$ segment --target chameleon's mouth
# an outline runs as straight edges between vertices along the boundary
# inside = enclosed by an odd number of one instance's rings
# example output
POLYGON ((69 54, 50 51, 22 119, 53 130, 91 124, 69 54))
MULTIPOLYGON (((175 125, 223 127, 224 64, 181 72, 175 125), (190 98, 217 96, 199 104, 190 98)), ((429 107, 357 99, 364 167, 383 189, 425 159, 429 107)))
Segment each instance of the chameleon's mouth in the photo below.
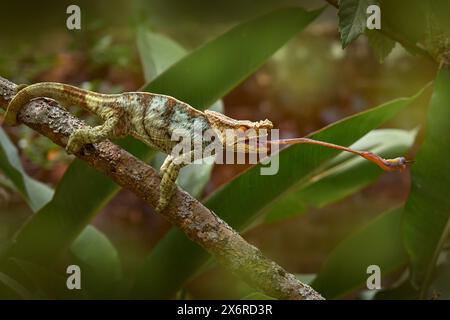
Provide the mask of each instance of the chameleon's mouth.
POLYGON ((248 137, 247 135, 247 137, 240 139, 238 139, 235 143, 235 144, 239 144, 241 143, 247 145, 251 144, 252 143, 257 143, 259 139, 258 138, 257 136, 252 136, 248 137))
POLYGON ((261 148, 267 148, 267 140, 265 139, 261 139, 261 136, 252 136, 248 137, 245 137, 244 139, 236 141, 234 145, 239 147, 240 146, 246 147, 261 148))

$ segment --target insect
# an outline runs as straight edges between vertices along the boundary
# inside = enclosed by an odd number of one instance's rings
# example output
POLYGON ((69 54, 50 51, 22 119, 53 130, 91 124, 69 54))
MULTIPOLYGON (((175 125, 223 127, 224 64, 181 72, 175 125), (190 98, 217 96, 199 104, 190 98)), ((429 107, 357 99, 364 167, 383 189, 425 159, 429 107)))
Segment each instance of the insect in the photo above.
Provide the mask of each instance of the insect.
MULTIPOLYGON (((261 147, 254 147, 249 142, 253 139, 268 135, 266 131, 273 128, 272 122, 268 120, 257 121, 237 120, 213 111, 200 111, 181 101, 169 96, 144 92, 128 92, 120 94, 102 94, 82 89, 69 85, 51 82, 45 82, 28 85, 22 85, 18 87, 18 91, 9 104, 3 121, 8 125, 17 125, 17 114, 24 105, 34 98, 45 97, 54 99, 66 107, 75 105, 83 108, 99 117, 104 123, 94 127, 85 127, 75 130, 69 138, 66 147, 68 153, 77 153, 85 144, 93 144, 108 139, 112 139, 130 135, 148 145, 168 154, 160 169, 161 180, 159 201, 155 209, 159 213, 167 206, 175 189, 175 182, 181 169, 193 156, 194 149, 178 156, 172 156, 172 150, 179 142, 172 138, 174 132, 181 130, 188 133, 192 141, 196 141, 205 131, 213 129, 217 134, 220 144, 226 147, 244 145, 243 151, 247 153, 258 152, 261 147), (244 132, 252 132, 252 134, 236 139, 229 139, 225 133, 229 129, 244 132)), ((266 141, 271 145, 314 144, 353 153, 374 163, 384 170, 389 171, 399 171, 405 169, 411 162, 402 157, 391 159, 385 159, 371 152, 365 151, 359 151, 326 142, 305 138, 273 140, 266 141)), ((206 141, 201 143, 203 149, 210 143, 206 141)))

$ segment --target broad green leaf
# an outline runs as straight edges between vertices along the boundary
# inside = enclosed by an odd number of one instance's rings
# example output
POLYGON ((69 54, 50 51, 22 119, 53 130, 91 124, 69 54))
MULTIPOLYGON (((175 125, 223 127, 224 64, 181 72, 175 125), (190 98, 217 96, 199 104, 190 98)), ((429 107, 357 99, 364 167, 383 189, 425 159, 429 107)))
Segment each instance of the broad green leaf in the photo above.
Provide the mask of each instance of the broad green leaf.
POLYGON ((295 274, 295 277, 300 281, 305 284, 310 285, 314 280, 317 276, 317 274, 295 274))
POLYGON ((54 271, 40 265, 36 264, 20 259, 13 258, 11 261, 16 264, 18 268, 22 270, 32 283, 35 291, 33 294, 38 299, 46 298, 51 299, 80 299, 86 296, 83 290, 68 290, 67 285, 67 275, 54 272, 54 271))
POLYGON ((412 168, 412 185, 410 194, 405 206, 404 227, 404 241, 411 261, 412 279, 414 285, 421 288, 422 296, 426 291, 434 270, 437 258, 448 235, 450 227, 450 199, 449 195, 450 185, 450 162, 446 160, 450 146, 450 137, 449 133, 450 123, 450 70, 441 69, 435 82, 435 86, 429 109, 425 139, 417 155, 415 163, 412 168))
POLYGON ((371 5, 378 4, 378 0, 340 0, 339 3, 338 15, 339 19, 339 28, 340 30, 342 47, 345 48, 362 33, 363 33, 366 28, 368 15, 367 14, 367 8, 371 5))
POLYGON ((80 266, 83 273, 83 290, 85 290, 91 295, 102 298, 114 296, 116 287, 121 277, 121 265, 117 251, 107 237, 93 226, 89 225, 83 231, 71 245, 70 251, 75 259, 75 263, 80 266))
POLYGON ((450 1, 446 0, 432 0, 434 1, 430 1, 430 2, 434 16, 438 21, 440 26, 446 33, 448 38, 450 38, 450 1))
POLYGON ((322 10, 308 12, 299 7, 289 7, 273 11, 238 25, 229 31, 198 48, 171 67, 154 81, 147 85, 144 89, 152 92, 170 95, 188 103, 198 109, 204 109, 210 106, 260 67, 276 51, 320 14, 322 10))
POLYGON ((119 188, 110 179, 97 171, 92 169, 82 161, 76 161, 69 167, 57 187, 53 200, 33 216, 21 229, 16 236, 10 255, 43 264, 50 264, 61 252, 69 247, 70 243, 76 239, 90 221, 106 204, 119 188))
MULTIPOLYGON (((242 230, 255 220, 267 206, 293 187, 304 182, 329 159, 338 154, 336 150, 310 145, 297 145, 282 150, 279 154, 279 171, 274 175, 260 175, 261 165, 254 166, 218 190, 205 201, 205 205, 216 213, 236 230, 242 230)), ((185 282, 196 274, 208 259, 208 254, 197 245, 193 243, 179 230, 173 229, 159 242, 145 262, 135 284, 135 296, 143 298, 162 298, 172 296, 185 282), (183 260, 183 268, 179 268, 179 262, 183 260)), ((422 92, 413 97, 395 100, 335 123, 314 134, 312 138, 342 145, 350 145, 363 136, 397 114, 401 110, 413 102, 422 92)))
POLYGON ((381 33, 375 30, 366 30, 365 33, 369 41, 369 43, 373 50, 380 63, 383 63, 384 61, 394 48, 396 44, 396 42, 387 37, 381 33))
MULTIPOLYGON (((204 108, 211 105, 247 77, 266 61, 272 54, 316 17, 321 11, 307 12, 300 8, 283 8, 241 24, 199 48, 165 71, 141 90, 170 95, 199 108, 204 108)), ((38 259, 42 263, 51 261, 71 243, 101 208, 120 190, 113 182, 76 159, 63 179, 67 190, 59 193, 45 209, 35 215, 17 236, 15 253, 22 257, 38 259)), ((147 161, 154 155, 154 151, 136 140, 126 138, 121 145, 136 156, 147 161)))
POLYGON ((430 285, 427 291, 426 298, 429 299, 433 299, 450 300, 450 252, 447 248, 447 250, 442 251, 438 259, 436 268, 433 275, 433 279, 430 281, 430 285))
POLYGON ((164 36, 150 31, 143 27, 140 27, 137 32, 137 45, 146 81, 149 82, 155 78, 187 53, 185 49, 173 40, 164 36))
POLYGON ((376 292, 372 299, 377 300, 417 300, 418 294, 417 290, 414 289, 410 281, 406 278, 401 280, 400 284, 395 285, 391 288, 383 289, 376 292))
POLYGON ((388 30, 394 34, 399 35, 405 40, 400 43, 407 51, 413 54, 417 54, 417 50, 412 46, 415 44, 422 38, 426 30, 427 22, 427 17, 429 13, 428 4, 432 1, 416 0, 380 0, 381 16, 381 26, 383 30, 388 30))
MULTIPOLYGON (((333 159, 326 166, 323 171, 312 177, 304 184, 290 191, 286 196, 282 196, 272 204, 268 210, 266 217, 266 222, 274 222, 306 212, 308 208, 314 207, 319 208, 341 199, 354 193, 373 182, 383 173, 369 162, 359 157, 356 158, 348 153, 342 153, 333 159)), ((381 129, 372 131, 351 146, 357 150, 368 150, 378 154, 386 158, 393 158, 403 154, 406 150, 410 148, 414 142, 416 130, 409 131, 397 129, 381 129)))
POLYGON ((50 201, 53 195, 53 190, 44 184, 35 180, 27 175, 22 166, 20 160, 17 150, 13 143, 10 140, 2 128, 0 128, 0 169, 4 174, 14 185, 33 211, 37 211, 47 203, 50 201))
POLYGON ((388 212, 376 218, 367 225, 340 243, 332 252, 327 259, 317 277, 311 284, 314 289, 321 293, 327 299, 343 297, 342 296, 366 285, 367 278, 371 275, 367 273, 367 268, 372 265, 376 265, 380 267, 381 274, 385 275, 399 268, 407 263, 407 256, 403 245, 401 233, 402 209, 400 208, 388 212))
POLYGON ((18 191, 16 187, 12 181, 9 178, 2 174, 0 174, 0 186, 11 191, 17 192, 18 191))
POLYGON ((0 272, 0 299, 15 299, 19 298, 24 299, 31 299, 32 295, 27 289, 14 279, 4 273, 0 272))

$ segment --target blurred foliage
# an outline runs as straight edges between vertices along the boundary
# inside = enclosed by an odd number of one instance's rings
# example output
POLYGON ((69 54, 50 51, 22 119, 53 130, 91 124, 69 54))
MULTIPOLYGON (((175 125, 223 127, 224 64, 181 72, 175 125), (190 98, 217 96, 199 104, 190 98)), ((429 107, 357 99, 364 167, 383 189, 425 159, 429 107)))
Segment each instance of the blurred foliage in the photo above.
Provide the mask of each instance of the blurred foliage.
POLYGON ((437 260, 448 236, 450 223, 450 199, 448 195, 448 187, 450 183, 450 163, 442 160, 442 151, 450 149, 450 138, 448 134, 450 126, 450 110, 448 106, 450 99, 450 70, 442 69, 436 79, 434 91, 430 105, 428 115, 426 137, 416 159, 416 163, 412 170, 412 189, 405 206, 404 233, 405 244, 411 260, 412 279, 415 286, 421 289, 422 296, 426 294, 430 285, 437 260))
MULTIPOLYGON (((309 12, 286 6, 299 5, 315 9, 326 2, 291 0, 249 0, 212 2, 207 0, 65 1, 22 2, 3 0, 0 21, 1 30, 15 29, 3 34, 0 44, 0 74, 16 82, 51 81, 73 83, 92 90, 108 92, 134 91, 145 81, 144 90, 172 95, 200 109, 211 108, 222 111, 224 103, 233 117, 255 120, 268 113, 287 136, 314 130, 318 124, 332 124, 313 134, 314 138, 374 151, 388 157, 420 149, 412 173, 411 192, 408 199, 402 194, 391 201, 397 207, 373 217, 368 215, 360 226, 349 221, 348 233, 330 245, 333 249, 322 256, 323 266, 289 272, 318 273, 298 278, 310 283, 328 298, 356 297, 365 284, 367 265, 380 265, 383 277, 383 291, 361 291, 361 299, 448 298, 449 287, 448 238, 450 206, 448 202, 449 178, 443 152, 448 149, 449 70, 440 69, 429 109, 423 108, 428 92, 421 91, 411 98, 396 99, 364 111, 367 106, 415 92, 427 82, 436 68, 424 62, 431 57, 439 66, 450 49, 450 4, 448 0, 425 1, 387 0, 370 1, 340 0, 340 8, 309 12), (380 4, 382 13, 382 32, 365 29, 366 9, 368 4, 380 4), (66 7, 74 2, 82 8, 82 30, 70 31, 65 28, 66 7), (385 65, 373 65, 373 59, 367 63, 367 43, 372 47, 374 56, 385 65), (302 37, 286 42, 311 23, 302 37), (249 91, 258 91, 261 101, 253 101, 249 91), (374 129, 386 122, 398 129, 374 129), (407 58, 402 47, 417 57, 407 58), (301 127, 293 120, 303 116, 301 127), (248 112, 248 105, 257 106, 248 112), (248 81, 242 82, 259 69, 248 81)), ((0 190, 7 203, 0 213, 0 298, 38 299, 71 298, 158 298, 175 297, 182 299, 213 296, 222 290, 232 298, 263 299, 271 298, 248 287, 231 275, 202 283, 204 293, 196 291, 195 283, 217 269, 206 253, 177 230, 171 230, 159 241, 165 230, 160 231, 155 248, 124 245, 119 230, 101 231, 90 223, 101 212, 115 211, 108 204, 120 190, 113 182, 78 160, 68 166, 71 158, 47 139, 26 128, 0 130, 0 190), (67 264, 79 264, 83 270, 83 291, 69 291, 65 288, 67 264), (24 201, 34 214, 26 223, 20 211, 12 201, 20 204, 24 201), (31 176, 55 184, 55 192, 31 176)), ((258 165, 218 183, 213 181, 226 170, 218 166, 186 167, 177 183, 197 197, 207 194, 205 204, 236 229, 242 231, 258 228, 264 237, 264 228, 279 228, 301 215, 315 217, 324 209, 333 211, 341 200, 359 196, 370 186, 376 186, 376 197, 383 199, 384 187, 380 180, 388 181, 390 189, 404 189, 410 180, 396 175, 384 176, 379 169, 366 161, 315 146, 302 145, 280 150, 280 170, 276 176, 260 176, 258 165)), ((127 137, 117 143, 140 158, 159 166, 162 155, 127 137)), ((382 212, 374 200, 362 198, 367 211, 382 212)), ((290 244, 277 239, 280 243, 285 256, 290 244)), ((84 118, 85 112, 78 110, 76 115, 84 118)), ((293 241, 303 241, 300 233, 293 241)), ((90 115, 87 123, 96 123, 90 115)))
POLYGON ((340 297, 361 287, 365 286, 368 277, 367 268, 372 265, 379 266, 383 276, 384 276, 407 264, 407 255, 402 242, 401 234, 402 208, 392 210, 383 214, 346 239, 336 247, 327 259, 317 278, 313 281, 312 286, 327 298, 335 298, 340 297))
POLYGON ((42 207, 51 199, 53 192, 50 188, 40 182, 35 180, 27 175, 23 168, 17 152, 16 148, 5 133, 1 127, 0 129, 0 168, 5 175, 9 178, 16 188, 28 203, 32 210, 36 211, 42 207))

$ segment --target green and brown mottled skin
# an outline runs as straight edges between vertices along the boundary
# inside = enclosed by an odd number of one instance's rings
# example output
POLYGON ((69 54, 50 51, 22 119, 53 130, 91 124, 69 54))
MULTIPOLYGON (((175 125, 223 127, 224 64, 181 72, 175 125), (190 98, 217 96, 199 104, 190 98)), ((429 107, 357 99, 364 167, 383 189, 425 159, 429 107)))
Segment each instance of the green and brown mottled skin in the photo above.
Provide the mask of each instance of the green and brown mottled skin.
MULTIPOLYGON (((211 111, 202 112, 181 101, 169 96, 142 92, 130 92, 119 94, 102 94, 59 83, 45 82, 26 86, 20 86, 18 92, 9 103, 4 122, 9 125, 17 125, 17 114, 21 108, 33 98, 45 97, 54 99, 66 107, 79 106, 103 119, 103 124, 95 127, 84 127, 74 132, 69 138, 66 148, 69 153, 77 153, 86 144, 96 143, 106 139, 112 139, 124 136, 130 135, 163 152, 169 154, 161 167, 160 200, 155 210, 160 211, 166 207, 173 193, 180 169, 184 166, 186 161, 177 161, 170 155, 173 148, 178 142, 171 139, 174 131, 180 129, 187 131, 191 136, 191 141, 198 139, 206 130, 215 129, 222 144, 235 144, 237 141, 228 142, 224 137, 224 129, 239 129, 243 130, 252 129, 272 129, 272 123, 267 120, 256 122, 244 120, 236 120, 219 113, 211 111)), ((192 154, 186 154, 181 156, 190 158, 192 154)), ((203 149, 208 143, 203 140, 203 149)))

